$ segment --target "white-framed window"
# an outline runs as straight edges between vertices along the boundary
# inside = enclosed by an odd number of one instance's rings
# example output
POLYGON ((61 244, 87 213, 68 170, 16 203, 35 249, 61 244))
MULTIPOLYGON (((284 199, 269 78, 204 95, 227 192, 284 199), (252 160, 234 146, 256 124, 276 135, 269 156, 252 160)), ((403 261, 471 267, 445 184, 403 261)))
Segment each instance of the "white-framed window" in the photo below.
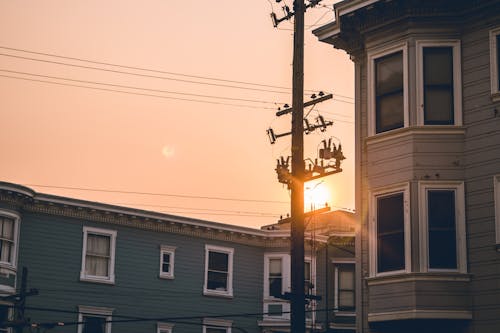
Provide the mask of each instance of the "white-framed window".
POLYGON ((500 101, 500 26, 490 31, 489 35, 490 37, 490 68, 491 90, 491 94, 493 101, 500 101))
POLYGON ((16 269, 17 265, 18 241, 20 216, 16 214, 9 211, 0 210, 0 267, 11 269, 16 269))
POLYGON ((500 250, 499 246, 500 244, 500 175, 496 175, 495 177, 494 175, 494 204, 495 210, 496 232, 496 238, 497 250, 500 250))
MULTIPOLYGON (((304 263, 304 295, 316 296, 316 263, 315 258, 310 258, 312 257, 306 255, 304 263)), ((306 298, 306 309, 305 316, 307 321, 314 322, 316 317, 315 315, 316 305, 316 300, 306 298)))
POLYGON ((111 333, 111 328, 112 314, 114 309, 110 308, 87 306, 79 306, 78 309, 79 312, 78 317, 78 329, 77 333, 111 333))
POLYGON ((264 256, 264 293, 263 298, 264 302, 263 306, 264 318, 269 319, 277 319, 275 320, 289 319, 290 304, 282 297, 286 292, 290 292, 290 255, 287 253, 266 253, 264 256))
POLYGON ((171 246, 161 245, 160 248, 160 275, 159 273, 160 278, 173 279, 174 277, 175 252, 176 248, 171 246))
POLYGON ((369 136, 408 126, 409 122, 408 107, 408 75, 407 52, 407 44, 405 43, 380 50, 370 51, 368 54, 368 94, 369 98, 368 105, 368 132, 369 136))
POLYGON ((205 318, 203 321, 203 333, 231 333, 232 321, 213 318, 205 318))
POLYGON ((114 268, 115 264, 115 252, 117 231, 113 230, 109 230, 84 226, 83 232, 82 264, 81 268, 80 279, 84 281, 107 283, 113 284, 115 280, 114 268))
POLYGON ((173 330, 174 324, 161 322, 158 322, 157 325, 157 332, 155 333, 173 333, 173 330))
POLYGON ((335 311, 344 312, 355 312, 355 261, 333 261, 334 269, 334 307, 335 311))
POLYGON ((232 297, 233 295, 233 260, 234 250, 235 249, 211 245, 205 245, 205 272, 204 291, 204 295, 208 295, 232 297))
POLYGON ((398 273, 411 271, 411 257, 410 212, 409 184, 407 183, 373 191, 370 196, 370 208, 369 212, 370 234, 369 240, 370 246, 370 276, 374 276, 398 273))
POLYGON ((426 41, 420 40, 416 41, 417 61, 417 125, 454 125, 458 126, 462 125, 462 104, 461 61, 460 40, 440 40, 426 41))
POLYGON ((455 271, 467 273, 466 259, 465 203, 464 194, 464 183, 459 181, 455 182, 431 182, 423 181, 419 183, 419 197, 420 255, 421 271, 455 271))

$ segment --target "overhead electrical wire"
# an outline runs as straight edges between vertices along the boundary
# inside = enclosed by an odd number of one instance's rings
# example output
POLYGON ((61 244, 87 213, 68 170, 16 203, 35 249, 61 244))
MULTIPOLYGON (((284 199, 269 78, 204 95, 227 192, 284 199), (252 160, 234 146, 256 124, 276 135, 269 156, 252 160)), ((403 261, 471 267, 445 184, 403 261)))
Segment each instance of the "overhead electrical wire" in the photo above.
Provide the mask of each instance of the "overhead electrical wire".
MULTIPOLYGON (((158 76, 154 76, 130 72, 119 71, 103 68, 87 66, 54 61, 21 56, 3 53, 0 53, 0 56, 12 57, 27 60, 44 62, 61 65, 68 66, 78 67, 87 69, 107 71, 122 74, 139 76, 184 82, 198 84, 202 84, 233 88, 238 89, 243 89, 277 93, 283 93, 290 94, 291 88, 287 87, 242 81, 209 77, 197 75, 191 75, 182 73, 165 71, 147 68, 123 65, 116 64, 105 62, 94 61, 86 59, 59 55, 52 53, 39 52, 23 49, 13 48, 4 46, 0 46, 0 49, 4 49, 14 51, 53 57, 84 62, 95 64, 150 72, 171 75, 208 80, 231 83, 278 89, 288 90, 288 92, 283 92, 272 90, 259 89, 246 87, 240 87, 232 85, 219 85, 214 83, 177 79, 158 76)), ((353 99, 352 97, 345 96, 337 94, 332 94, 335 96, 353 99)), ((305 92, 316 92, 320 90, 306 89, 305 92)))
POLYGON ((206 95, 173 91, 163 90, 124 85, 113 84, 100 82, 92 81, 81 80, 63 77, 44 75, 35 73, 15 71, 4 69, 0 69, 1 72, 5 72, 13 74, 24 75, 53 79, 89 84, 101 85, 115 87, 119 88, 134 89, 138 90, 156 92, 170 94, 174 94, 188 96, 201 97, 205 98, 222 99, 235 101, 252 102, 256 103, 277 104, 284 104, 284 102, 279 102, 258 100, 235 98, 220 96, 206 95))
MULTIPOLYGON (((14 51, 40 55, 53 57, 70 60, 74 60, 84 62, 102 65, 145 71, 178 76, 194 78, 216 81, 249 85, 272 88, 291 90, 291 88, 287 87, 257 83, 242 81, 226 79, 217 78, 205 76, 193 75, 175 72, 164 71, 160 70, 147 68, 124 65, 117 64, 106 62, 93 61, 86 59, 59 55, 52 53, 47 53, 32 51, 24 49, 13 48, 4 46, 0 46, 0 49, 4 49, 14 51)), ((316 90, 310 90, 310 92, 314 92, 316 90)))
POLYGON ((43 80, 27 78, 13 76, 7 75, 0 75, 0 77, 36 82, 63 86, 83 88, 103 91, 134 95, 167 99, 186 101, 211 104, 231 106, 245 108, 260 109, 275 110, 275 108, 267 107, 263 107, 248 105, 236 104, 220 102, 212 101, 191 99, 159 95, 127 91, 95 87, 87 86, 65 83, 43 80))
POLYGON ((25 186, 29 186, 47 188, 64 189, 68 190, 89 191, 95 192, 114 193, 126 194, 145 195, 155 196, 176 197, 181 198, 200 199, 215 200, 228 201, 251 202, 272 203, 287 204, 290 202, 286 201, 270 200, 252 199, 232 198, 222 197, 201 196, 177 194, 148 192, 130 191, 107 189, 86 188, 80 187, 58 186, 51 185, 35 184, 22 184, 25 186))

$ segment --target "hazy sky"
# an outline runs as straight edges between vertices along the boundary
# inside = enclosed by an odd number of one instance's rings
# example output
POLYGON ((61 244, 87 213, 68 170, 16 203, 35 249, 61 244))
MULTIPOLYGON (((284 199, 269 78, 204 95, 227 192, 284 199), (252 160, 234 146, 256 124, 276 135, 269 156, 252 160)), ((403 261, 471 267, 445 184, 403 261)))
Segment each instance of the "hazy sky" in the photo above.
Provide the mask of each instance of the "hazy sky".
MULTIPOLYGON (((279 216, 289 213, 289 192, 277 180, 275 171, 276 159, 290 154, 290 137, 282 138, 271 146, 265 132, 270 125, 278 134, 290 129, 290 116, 275 117, 277 107, 291 102, 291 90, 280 88, 292 85, 293 26, 291 22, 283 22, 278 29, 273 28, 269 13, 273 10, 282 17, 281 5, 269 0, 175 1, 85 0, 5 1, 0 1, 0 180, 28 185, 37 191, 252 227, 275 223, 279 216), (108 190, 109 192, 60 189, 55 187, 108 190)), ((354 139, 353 66, 346 54, 318 41, 312 34, 312 29, 333 19, 332 0, 306 12, 305 78, 306 102, 312 90, 335 93, 335 99, 305 110, 312 122, 319 113, 335 122, 325 133, 315 132, 305 137, 307 145, 306 156, 315 159, 320 141, 333 136, 335 142, 341 141, 347 158, 343 163, 344 172, 324 179, 322 185, 330 192, 329 205, 353 209, 354 139)))

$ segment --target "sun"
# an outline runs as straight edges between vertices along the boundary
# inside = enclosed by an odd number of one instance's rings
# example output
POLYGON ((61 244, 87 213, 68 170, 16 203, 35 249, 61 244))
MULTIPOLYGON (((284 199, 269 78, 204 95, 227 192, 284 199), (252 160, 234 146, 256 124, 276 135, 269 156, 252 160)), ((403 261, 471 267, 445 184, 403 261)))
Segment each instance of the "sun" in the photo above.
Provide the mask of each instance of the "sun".
POLYGON ((304 188, 304 207, 305 211, 313 210, 325 207, 325 205, 329 202, 331 197, 329 191, 327 187, 323 182, 319 182, 319 183, 307 185, 304 188))

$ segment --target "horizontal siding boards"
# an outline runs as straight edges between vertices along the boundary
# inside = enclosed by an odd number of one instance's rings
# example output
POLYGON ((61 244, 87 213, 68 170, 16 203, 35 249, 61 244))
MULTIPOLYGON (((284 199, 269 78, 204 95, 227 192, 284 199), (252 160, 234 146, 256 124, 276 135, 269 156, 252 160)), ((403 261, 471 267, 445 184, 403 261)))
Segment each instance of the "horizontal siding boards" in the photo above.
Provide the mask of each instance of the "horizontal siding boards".
MULTIPOLYGON (((133 228, 44 215, 24 214, 21 226, 21 243, 19 265, 29 267, 29 288, 38 288, 41 295, 28 298, 28 306, 48 307, 72 311, 76 311, 78 305, 109 307, 115 309, 115 315, 155 318, 168 317, 201 316, 260 312, 262 307, 262 294, 254 291, 262 289, 263 249, 234 243, 137 229, 133 228), (107 285, 80 281, 82 241, 82 229, 84 225, 103 228, 117 231, 115 266, 115 285, 107 285), (234 248, 234 258, 233 283, 234 297, 231 299, 203 296, 205 256, 205 244, 234 248), (159 279, 159 253, 160 245, 176 246, 175 257, 175 280, 159 279)), ((28 315, 35 321, 67 320, 76 321, 76 315, 32 312, 28 315)), ((151 322, 113 325, 113 331, 126 332, 151 331, 154 327, 151 322)), ((243 327, 255 332, 257 318, 239 317, 233 319, 236 326, 240 322, 243 327)), ((184 332, 200 332, 200 326, 187 325, 184 332)))

